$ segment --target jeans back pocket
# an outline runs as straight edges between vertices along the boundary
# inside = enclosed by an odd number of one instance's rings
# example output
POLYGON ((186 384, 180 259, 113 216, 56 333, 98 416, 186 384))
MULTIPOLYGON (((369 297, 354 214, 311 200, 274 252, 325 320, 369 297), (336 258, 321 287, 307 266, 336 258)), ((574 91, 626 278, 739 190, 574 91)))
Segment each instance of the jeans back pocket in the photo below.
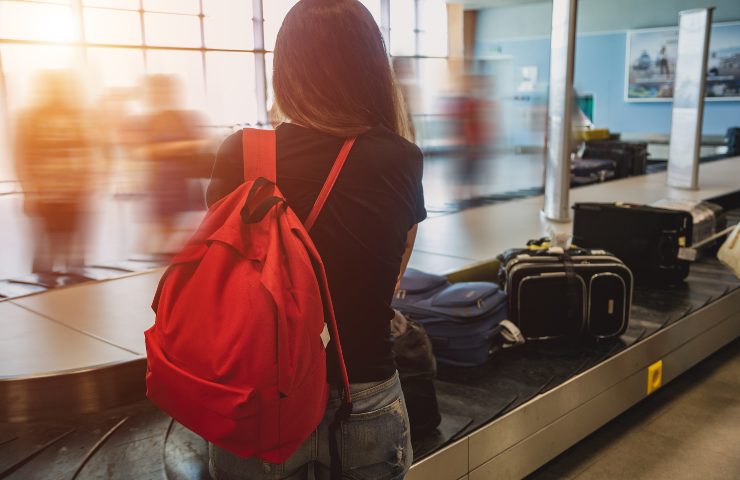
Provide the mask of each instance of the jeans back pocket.
POLYGON ((396 478, 408 470, 412 457, 408 419, 402 396, 386 406, 369 412, 352 414, 341 426, 341 452, 343 472, 346 477, 358 480, 388 480, 396 478))

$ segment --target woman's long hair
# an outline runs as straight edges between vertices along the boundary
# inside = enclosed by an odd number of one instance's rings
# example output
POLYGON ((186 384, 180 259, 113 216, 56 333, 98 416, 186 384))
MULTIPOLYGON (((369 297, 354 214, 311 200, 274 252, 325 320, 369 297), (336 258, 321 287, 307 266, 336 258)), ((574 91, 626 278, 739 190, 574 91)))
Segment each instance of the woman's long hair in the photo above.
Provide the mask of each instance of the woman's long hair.
POLYGON ((379 124, 407 138, 412 136, 403 99, 396 85, 380 31, 369 11, 358 0, 301 0, 289 11, 278 33, 274 52, 273 83, 276 104, 281 115, 301 125, 336 136, 345 137, 358 135, 379 124))

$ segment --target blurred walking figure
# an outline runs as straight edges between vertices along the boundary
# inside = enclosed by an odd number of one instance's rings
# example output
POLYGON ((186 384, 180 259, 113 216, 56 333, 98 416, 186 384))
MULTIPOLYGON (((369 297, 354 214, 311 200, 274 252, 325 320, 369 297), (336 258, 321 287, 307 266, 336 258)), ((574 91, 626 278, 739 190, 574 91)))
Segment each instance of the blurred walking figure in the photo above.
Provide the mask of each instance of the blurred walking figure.
POLYGON ((94 170, 94 154, 89 114, 84 105, 81 85, 73 72, 65 70, 41 71, 36 79, 36 96, 32 106, 19 114, 16 125, 15 154, 16 172, 24 194, 24 212, 33 220, 35 245, 32 270, 37 273, 59 270, 64 271, 84 265, 86 220, 94 170))
POLYGON ((417 134, 414 122, 413 114, 421 112, 421 90, 416 77, 415 64, 416 59, 404 57, 394 57, 392 61, 392 66, 396 79, 399 93, 406 108, 407 120, 410 131, 410 140, 415 140, 417 134))
POLYGON ((212 144, 202 131, 203 122, 197 112, 186 110, 182 106, 180 81, 173 75, 151 75, 144 80, 144 91, 148 112, 140 124, 139 137, 139 153, 148 164, 148 177, 147 186, 149 198, 148 211, 149 228, 145 231, 142 246, 145 254, 166 255, 178 249, 176 234, 181 214, 192 210, 205 208, 205 197, 203 189, 190 179, 209 177, 212 156, 204 157, 203 153, 212 144))
POLYGON ((458 177, 460 190, 458 197, 462 199, 472 198, 479 194, 477 187, 481 182, 481 166, 483 158, 489 151, 493 138, 493 126, 490 120, 492 112, 492 105, 488 97, 485 77, 478 75, 468 74, 463 77, 461 90, 455 98, 452 104, 452 111, 457 139, 457 143, 461 143, 463 147, 459 161, 458 177))
POLYGON ((96 111, 96 123, 97 129, 100 133, 100 150, 108 172, 116 171, 117 163, 120 158, 125 156, 124 149, 131 145, 131 124, 130 126, 132 104, 135 99, 136 92, 133 88, 115 87, 107 90, 98 98, 95 105, 96 111))

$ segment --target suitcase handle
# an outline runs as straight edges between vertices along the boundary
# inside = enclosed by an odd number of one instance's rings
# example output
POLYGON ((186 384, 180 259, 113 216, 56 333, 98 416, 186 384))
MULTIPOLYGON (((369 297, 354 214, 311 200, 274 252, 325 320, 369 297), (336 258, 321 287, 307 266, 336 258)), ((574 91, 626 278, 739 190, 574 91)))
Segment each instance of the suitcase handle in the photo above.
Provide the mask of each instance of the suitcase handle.
POLYGON ((563 263, 566 276, 567 288, 568 305, 567 318, 569 319, 576 318, 578 309, 578 297, 576 291, 576 274, 571 257, 564 251, 560 256, 563 263))
POLYGON ((699 250, 705 246, 731 233, 737 225, 733 225, 695 244, 690 247, 683 247, 679 248, 678 258, 691 262, 695 261, 699 250))

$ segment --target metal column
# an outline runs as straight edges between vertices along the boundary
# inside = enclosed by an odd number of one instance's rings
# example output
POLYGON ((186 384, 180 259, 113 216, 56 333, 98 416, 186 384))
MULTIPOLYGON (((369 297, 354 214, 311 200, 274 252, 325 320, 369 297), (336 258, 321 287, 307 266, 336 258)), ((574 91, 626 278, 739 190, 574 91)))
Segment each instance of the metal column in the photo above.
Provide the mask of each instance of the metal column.
POLYGON ((667 183, 671 187, 698 189, 699 159, 701 141, 707 62, 713 7, 683 11, 679 13, 679 34, 676 70, 674 80, 673 102, 667 183))
POLYGON ((553 0, 548 115, 548 133, 544 215, 551 221, 569 221, 570 160, 572 131, 571 122, 573 99, 573 81, 577 0, 553 0))

